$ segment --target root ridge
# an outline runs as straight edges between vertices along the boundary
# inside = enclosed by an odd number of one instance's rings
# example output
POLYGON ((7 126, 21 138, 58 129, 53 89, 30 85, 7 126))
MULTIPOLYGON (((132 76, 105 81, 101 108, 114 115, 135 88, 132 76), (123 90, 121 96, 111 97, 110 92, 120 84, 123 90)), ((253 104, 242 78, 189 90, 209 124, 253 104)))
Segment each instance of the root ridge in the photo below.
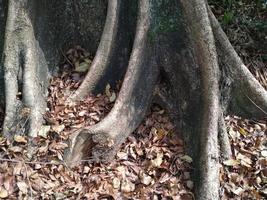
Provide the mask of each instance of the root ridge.
POLYGON ((148 38, 147 36, 150 29, 150 3, 144 0, 140 0, 139 5, 139 20, 137 26, 134 44, 127 71, 121 88, 117 99, 114 106, 110 112, 102 121, 77 135, 76 140, 71 141, 73 144, 66 156, 67 162, 73 163, 74 159, 78 161, 86 156, 84 147, 80 147, 84 150, 79 155, 72 150, 73 146, 77 146, 77 141, 82 140, 91 136, 85 135, 88 134, 93 133, 92 140, 98 144, 93 147, 92 154, 95 160, 101 160, 108 161, 114 157, 116 151, 127 137, 141 122, 145 116, 145 112, 150 104, 152 96, 157 80, 159 72, 158 68, 153 57, 153 47, 148 42, 148 38))
POLYGON ((5 37, 4 52, 5 80, 6 114, 3 127, 3 134, 11 139, 14 134, 18 134, 24 128, 30 137, 35 137, 42 125, 43 121, 42 115, 44 114, 46 106, 45 95, 47 84, 47 65, 43 54, 35 39, 33 27, 28 13, 23 2, 19 1, 10 1, 9 5, 5 37), (12 127, 16 124, 25 122, 22 128, 12 127), (28 109, 26 120, 25 119, 25 113, 21 113, 18 114, 16 110, 20 110, 23 112, 28 109), (19 88, 19 84, 22 84, 22 92, 19 88), (18 94, 22 95, 22 101, 18 96, 18 94), (16 20, 12 19, 16 16, 16 20))

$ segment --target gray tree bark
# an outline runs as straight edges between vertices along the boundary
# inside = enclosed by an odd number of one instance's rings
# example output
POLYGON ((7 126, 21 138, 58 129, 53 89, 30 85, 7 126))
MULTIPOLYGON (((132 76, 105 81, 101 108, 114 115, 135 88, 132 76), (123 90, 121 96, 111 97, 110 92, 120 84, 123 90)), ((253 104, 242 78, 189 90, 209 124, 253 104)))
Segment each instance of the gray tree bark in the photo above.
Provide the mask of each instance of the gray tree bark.
POLYGON ((92 66, 80 88, 69 99, 70 103, 80 100, 89 93, 101 92, 107 83, 113 85, 123 78, 123 82, 114 106, 108 115, 96 125, 84 128, 74 133, 70 139, 70 145, 65 155, 65 162, 71 166, 75 166, 83 159, 89 158, 93 161, 109 161, 126 138, 140 123, 145 116, 146 110, 153 101, 163 106, 169 114, 186 141, 189 154, 194 158, 196 188, 195 195, 198 199, 219 199, 219 160, 231 157, 228 138, 223 119, 225 114, 238 114, 243 117, 266 117, 267 103, 267 92, 252 75, 240 59, 204 0, 187 0, 173 1, 141 0, 137 1, 123 0, 89 0, 73 1, 69 0, 47 1, 22 0, 14 1, 0 0, 0 52, 2 59, 0 65, 0 106, 5 112, 3 127, 3 134, 11 139, 14 134, 28 133, 30 137, 35 137, 43 122, 42 115, 46 108, 46 96, 49 77, 54 73, 62 51, 79 44, 95 55, 92 66))

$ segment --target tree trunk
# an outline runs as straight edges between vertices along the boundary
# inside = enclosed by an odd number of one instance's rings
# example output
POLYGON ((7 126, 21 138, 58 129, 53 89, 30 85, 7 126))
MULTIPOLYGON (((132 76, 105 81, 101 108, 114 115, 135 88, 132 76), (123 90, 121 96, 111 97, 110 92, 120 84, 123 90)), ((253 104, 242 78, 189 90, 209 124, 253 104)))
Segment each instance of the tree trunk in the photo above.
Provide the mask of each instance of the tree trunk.
POLYGON ((267 109, 267 92, 252 75, 240 59, 204 0, 159 1, 153 0, 143 0, 135 1, 125 0, 96 1, 83 0, 75 2, 68 0, 50 1, 46 0, 40 1, 24 0, 14 1, 0 0, 0 53, 3 57, 0 67, 0 106, 5 112, 3 127, 3 134, 12 139, 13 135, 27 133, 31 137, 37 136, 43 122, 42 114, 45 113, 47 88, 50 76, 57 71, 56 66, 63 51, 75 45, 82 44, 84 48, 95 55, 93 62, 83 82, 77 91, 70 96, 67 103, 75 103, 90 93, 102 92, 108 82, 113 88, 118 80, 123 79, 118 98, 109 114, 98 124, 78 130, 71 136, 69 148, 65 155, 65 162, 71 166, 75 166, 83 159, 89 158, 93 161, 109 161, 130 133, 135 130, 145 116, 145 112, 152 102, 158 103, 166 109, 185 139, 189 154, 194 157, 195 179, 196 183, 195 194, 198 199, 219 199, 219 160, 231 158, 231 154, 223 115, 236 114, 247 117, 266 117, 267 109))

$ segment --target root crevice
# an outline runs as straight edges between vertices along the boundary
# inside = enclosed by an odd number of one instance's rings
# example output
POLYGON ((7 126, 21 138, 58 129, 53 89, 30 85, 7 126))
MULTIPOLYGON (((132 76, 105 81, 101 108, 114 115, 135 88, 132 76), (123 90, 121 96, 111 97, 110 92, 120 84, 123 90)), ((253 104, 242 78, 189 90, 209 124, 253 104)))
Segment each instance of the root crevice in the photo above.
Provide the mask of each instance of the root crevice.
MULTIPOLYGON (((93 147, 92 154, 95 160, 109 160, 114 157, 114 153, 120 146, 122 142, 124 142, 127 137, 141 122, 145 116, 146 111, 151 102, 153 93, 157 80, 159 72, 158 67, 153 57, 154 47, 149 44, 148 37, 148 33, 150 29, 150 2, 143 0, 139 0, 139 18, 137 26, 135 39, 127 71, 118 96, 114 106, 110 112, 102 121, 86 130, 87 133, 93 133, 93 141, 98 144, 93 147)), ((73 153, 68 153, 66 157, 71 163, 74 157, 78 157, 74 151, 70 150, 73 153)), ((76 148, 76 142, 72 141, 74 148, 76 148)), ((83 155, 78 158, 86 157, 83 150, 83 155)), ((76 137, 79 141, 79 137, 84 137, 79 135, 76 137)))
POLYGON ((104 28, 100 42, 96 54, 88 72, 80 87, 76 90, 74 94, 69 97, 68 101, 73 102, 78 100, 82 100, 85 96, 93 92, 100 79, 102 78, 107 71, 112 56, 114 52, 113 52, 116 41, 116 37, 118 29, 118 21, 120 8, 121 0, 115 0, 113 1, 108 1, 108 9, 104 28))

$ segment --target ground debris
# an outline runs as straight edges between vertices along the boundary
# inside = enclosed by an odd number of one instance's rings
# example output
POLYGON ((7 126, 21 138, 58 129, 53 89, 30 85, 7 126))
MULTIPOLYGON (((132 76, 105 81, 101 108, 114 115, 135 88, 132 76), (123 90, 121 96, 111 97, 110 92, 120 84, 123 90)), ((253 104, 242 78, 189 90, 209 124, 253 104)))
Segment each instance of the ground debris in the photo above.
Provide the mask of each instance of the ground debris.
MULTIPOLYGON (((13 199, 78 199, 82 198, 91 199, 179 199, 193 199, 193 183, 191 179, 192 166, 190 157, 185 154, 183 140, 175 133, 175 129, 164 111, 157 106, 153 106, 144 121, 122 146, 111 164, 91 163, 84 161, 74 169, 70 169, 64 164, 63 155, 64 151, 68 146, 67 142, 69 135, 78 129, 90 126, 98 122, 105 117, 112 107, 116 97, 118 88, 112 88, 108 85, 105 93, 94 96, 89 95, 84 100, 74 104, 67 104, 67 98, 81 83, 85 74, 84 72, 77 72, 68 62, 78 62, 78 58, 75 58, 82 49, 69 51, 66 56, 65 71, 52 78, 48 98, 48 108, 44 117, 47 123, 44 127, 49 127, 41 134, 30 142, 26 136, 15 136, 12 142, 0 137, 0 198, 13 199), (38 147, 30 161, 27 155, 29 142, 38 147)), ((89 55, 83 51, 82 55, 89 55)))
POLYGON ((262 120, 258 121, 243 119, 236 116, 227 116, 226 119, 231 146, 233 158, 222 163, 223 167, 221 171, 221 190, 222 199, 266 199, 267 195, 266 191, 267 179, 267 159, 265 154, 267 149, 267 129, 266 127, 267 121, 262 120))

